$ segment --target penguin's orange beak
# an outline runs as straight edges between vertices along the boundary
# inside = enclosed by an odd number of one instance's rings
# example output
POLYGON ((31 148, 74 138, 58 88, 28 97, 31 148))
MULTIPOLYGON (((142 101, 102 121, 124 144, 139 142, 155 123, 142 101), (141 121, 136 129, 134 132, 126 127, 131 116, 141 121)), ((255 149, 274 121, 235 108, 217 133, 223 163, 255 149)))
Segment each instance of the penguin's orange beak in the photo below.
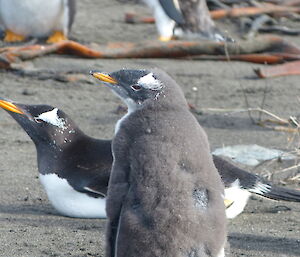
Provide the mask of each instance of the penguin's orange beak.
POLYGON ((115 79, 108 75, 103 73, 97 72, 91 72, 91 75, 100 80, 104 82, 106 82, 112 84, 117 84, 117 81, 115 79))
POLYGON ((0 100, 0 107, 6 110, 16 113, 20 114, 24 114, 24 112, 19 108, 15 105, 9 102, 4 100, 0 100))

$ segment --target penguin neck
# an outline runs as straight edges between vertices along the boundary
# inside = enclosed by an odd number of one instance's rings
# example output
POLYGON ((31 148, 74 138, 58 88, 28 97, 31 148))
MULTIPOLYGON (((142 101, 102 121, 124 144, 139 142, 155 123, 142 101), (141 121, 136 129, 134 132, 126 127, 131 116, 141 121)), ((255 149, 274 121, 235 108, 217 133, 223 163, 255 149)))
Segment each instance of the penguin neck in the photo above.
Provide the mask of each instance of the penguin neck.
POLYGON ((123 99, 123 100, 127 106, 128 108, 127 114, 125 115, 127 115, 135 111, 140 108, 141 108, 141 105, 130 98, 127 98, 123 99))
MULTIPOLYGON (((60 143, 52 141, 53 142, 40 142, 36 145, 38 165, 39 172, 42 174, 55 173, 59 173, 63 171, 62 169, 67 168, 65 164, 77 158, 73 157, 79 156, 83 157, 88 154, 85 150, 86 149, 85 145, 90 143, 93 139, 82 133, 79 133, 66 143, 60 143)), ((73 161, 74 167, 77 164, 73 161)))
POLYGON ((58 137, 53 139, 53 144, 55 140, 56 141, 55 144, 57 148, 64 149, 69 148, 69 147, 74 145, 75 144, 79 141, 83 139, 88 138, 88 136, 78 129, 69 129, 62 134, 58 134, 57 133, 58 137))
POLYGON ((70 176, 66 173, 72 174, 79 172, 84 172, 84 173, 97 170, 105 172, 110 171, 112 162, 111 140, 102 140, 93 138, 83 134, 75 140, 69 143, 68 147, 60 148, 55 147, 51 147, 48 145, 42 144, 37 147, 37 151, 38 165, 39 173, 44 174, 56 173, 58 176, 63 177, 70 176))
POLYGON ((118 120, 115 126, 115 134, 117 134, 122 123, 128 116, 137 110, 143 107, 131 99, 129 98, 125 98, 127 99, 122 99, 126 104, 128 108, 127 113, 118 120))
POLYGON ((50 139, 44 140, 39 140, 33 139, 34 142, 36 146, 38 152, 42 152, 55 153, 57 154, 66 150, 75 147, 73 146, 79 143, 77 142, 88 139, 89 137, 79 130, 73 130, 72 134, 67 132, 63 134, 57 134, 50 139))

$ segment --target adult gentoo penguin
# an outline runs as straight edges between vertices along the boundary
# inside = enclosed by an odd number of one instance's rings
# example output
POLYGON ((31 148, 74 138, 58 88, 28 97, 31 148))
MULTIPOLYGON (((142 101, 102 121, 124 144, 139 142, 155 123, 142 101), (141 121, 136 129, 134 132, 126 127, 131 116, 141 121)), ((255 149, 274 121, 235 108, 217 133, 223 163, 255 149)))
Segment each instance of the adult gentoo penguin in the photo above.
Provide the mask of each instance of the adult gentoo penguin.
POLYGON ((70 118, 63 112, 51 106, 45 105, 28 105, 18 104, 3 100, 0 100, 0 107, 4 108, 22 127, 27 133, 35 144, 37 152, 37 158, 40 180, 44 188, 51 203, 59 213, 66 216, 82 218, 106 218, 105 205, 105 199, 112 161, 111 146, 111 141, 91 138, 84 134, 70 118))
POLYGON ((250 196, 253 194, 272 200, 283 201, 300 202, 300 191, 281 187, 274 185, 270 182, 257 175, 251 173, 245 170, 240 168, 228 161, 218 156, 213 155, 213 159, 214 163, 217 168, 222 179, 223 183, 225 187, 225 196, 226 214, 227 218, 232 219, 242 213, 248 201, 250 196))
POLYGON ((226 219, 223 199, 224 189, 221 179, 213 163, 206 135, 204 131, 190 112, 184 96, 179 86, 165 73, 157 68, 149 70, 121 70, 109 74, 93 72, 93 76, 105 82, 128 106, 128 113, 116 124, 116 134, 111 145, 114 159, 108 188, 107 205, 107 243, 106 256, 154 257, 169 256, 175 257, 184 256, 208 256, 219 257, 224 256, 224 248, 226 241, 226 219))
POLYGON ((152 10, 155 18, 156 26, 160 36, 159 39, 162 41, 168 41, 175 37, 187 39, 207 39, 217 41, 231 41, 231 39, 223 35, 217 28, 213 20, 212 20, 205 0, 143 0, 152 10))
MULTIPOLYGON (((252 193, 269 199, 300 202, 300 192, 295 190, 276 186, 256 175, 239 168, 226 160, 218 156, 213 156, 214 163, 222 179, 225 188, 226 218, 233 218, 242 212, 249 198, 252 193)), ((99 157, 91 159, 88 156, 90 168, 83 171, 81 165, 82 159, 87 153, 84 148, 78 148, 77 140, 74 134, 75 140, 69 141, 67 148, 60 148, 57 156, 73 155, 75 156, 67 162, 60 174, 67 173, 63 171, 74 171, 78 170, 82 176, 75 176, 73 183, 80 184, 80 180, 91 181, 88 183, 99 190, 99 197, 106 196, 110 170, 112 161, 111 149, 109 146, 112 142, 108 140, 101 140, 86 136, 81 130, 78 137, 84 136, 85 145, 93 145, 96 152, 103 152, 99 157), (96 170, 101 176, 95 176, 96 170), (77 158, 77 156, 82 156, 82 158, 77 158)), ((50 123, 46 124, 39 122, 34 118, 37 113, 41 113, 45 110, 53 110, 57 109, 57 114, 64 113, 63 117, 66 127, 72 127, 77 131, 79 131, 78 127, 66 113, 52 106, 44 105, 28 105, 0 100, 0 107, 8 111, 11 115, 31 137, 35 142, 39 141, 38 135, 44 135, 51 134, 47 137, 53 138, 58 146, 60 141, 55 138, 62 134, 52 133, 57 127, 50 123)), ((83 214, 81 208, 74 208, 68 215, 74 217, 88 218, 92 216, 93 210, 87 208, 83 214)), ((60 201, 72 202, 73 198, 61 193, 63 191, 57 191, 60 201)), ((51 150, 43 151, 38 155, 38 163, 42 162, 39 159, 48 159, 48 154, 51 150)), ((41 178, 45 173, 44 165, 39 165, 39 171, 41 178)), ((60 165, 61 158, 57 158, 52 161, 53 166, 60 165)), ((44 147, 51 149, 52 144, 44 144, 44 147)), ((98 217, 104 217, 101 211, 98 217)), ((52 203, 51 191, 49 201, 52 203)), ((45 187, 46 193, 49 187, 45 187)), ((54 208, 56 208, 56 204, 53 204, 54 208)), ((57 183, 58 187, 61 184, 57 183)))
POLYGON ((23 41, 28 37, 36 37, 34 38, 48 37, 47 43, 54 43, 62 40, 66 40, 74 20, 75 10, 75 0, 51 0, 47 1, 41 0, 0 0, 0 25, 5 31, 5 36, 4 41, 11 42, 23 41))

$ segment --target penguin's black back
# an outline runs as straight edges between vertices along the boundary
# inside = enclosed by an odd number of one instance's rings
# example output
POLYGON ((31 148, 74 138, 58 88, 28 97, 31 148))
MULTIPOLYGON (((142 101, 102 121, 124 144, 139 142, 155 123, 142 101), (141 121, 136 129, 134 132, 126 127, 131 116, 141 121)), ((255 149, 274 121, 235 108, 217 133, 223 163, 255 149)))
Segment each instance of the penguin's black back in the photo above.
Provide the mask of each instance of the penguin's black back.
POLYGON ((94 197, 104 197, 107 193, 107 188, 111 170, 112 159, 111 150, 111 140, 100 140, 91 138, 85 135, 78 135, 74 141, 72 142, 70 147, 67 147, 62 150, 56 147, 52 147, 48 145, 42 144, 37 145, 38 164, 39 172, 44 175, 55 172, 60 178, 67 179, 68 183, 76 190, 87 194, 94 197), (84 189, 88 187, 90 191, 84 189))

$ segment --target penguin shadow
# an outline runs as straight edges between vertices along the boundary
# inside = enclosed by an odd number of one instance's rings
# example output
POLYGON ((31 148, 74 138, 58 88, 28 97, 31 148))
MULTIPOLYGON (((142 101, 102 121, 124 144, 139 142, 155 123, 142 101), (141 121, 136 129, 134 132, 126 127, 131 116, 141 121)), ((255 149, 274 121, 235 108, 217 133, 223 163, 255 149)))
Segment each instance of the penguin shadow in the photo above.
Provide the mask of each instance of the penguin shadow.
POLYGON ((281 256, 289 256, 291 255, 296 256, 300 256, 300 246, 299 248, 300 243, 299 239, 287 238, 282 238, 271 236, 264 236, 248 234, 236 233, 229 233, 228 238, 231 249, 250 250, 254 251, 265 252, 276 253, 276 254, 280 253, 284 254, 281 256))
POLYGON ((6 214, 10 215, 7 217, 0 218, 0 223, 6 222, 8 223, 21 224, 30 227, 44 227, 44 228, 56 226, 58 227, 71 228, 76 230, 89 231, 105 231, 106 219, 85 219, 69 217, 63 216, 54 210, 51 205, 36 206, 32 204, 18 205, 0 204, 0 214, 6 214))
POLYGON ((44 215, 59 216, 59 213, 55 211, 51 205, 49 204, 38 205, 36 204, 18 204, 20 205, 14 204, 0 204, 0 213, 4 214, 21 215, 32 215, 39 216, 44 215))
MULTIPOLYGON (((266 130, 266 128, 261 127, 256 124, 253 123, 249 117, 245 115, 245 117, 228 114, 204 114, 200 115, 197 115, 196 117, 201 126, 208 128, 226 129, 239 130, 257 130, 259 131, 266 130)), ((255 120, 255 115, 254 118, 255 120)))

